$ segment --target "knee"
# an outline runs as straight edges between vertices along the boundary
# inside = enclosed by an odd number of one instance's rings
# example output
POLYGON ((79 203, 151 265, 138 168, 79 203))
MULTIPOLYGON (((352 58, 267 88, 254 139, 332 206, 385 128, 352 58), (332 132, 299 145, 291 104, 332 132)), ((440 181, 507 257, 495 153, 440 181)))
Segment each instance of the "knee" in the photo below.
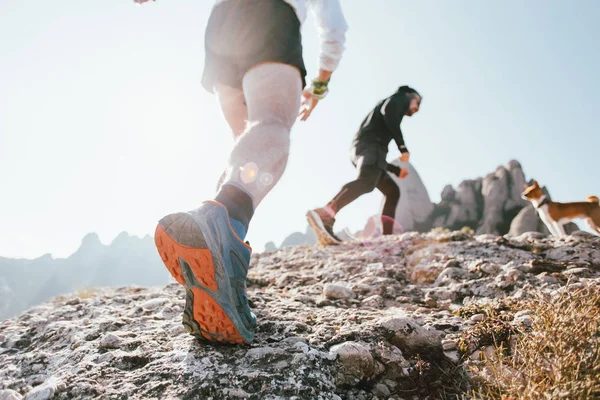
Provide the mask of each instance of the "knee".
POLYGON ((266 152, 279 151, 283 149, 288 149, 290 144, 290 131, 280 119, 269 119, 267 120, 253 121, 249 121, 244 135, 240 137, 237 147, 241 147, 245 149, 252 149, 253 151, 266 152))
POLYGON ((288 131, 290 131, 296 120, 297 116, 297 110, 292 113, 284 107, 277 105, 273 106, 268 104, 264 104, 259 106, 252 104, 253 107, 249 109, 248 115, 248 119, 251 123, 260 124, 267 126, 278 126, 288 131))
POLYGON ((375 188, 377 183, 373 180, 367 179, 359 179, 358 182, 362 193, 368 193, 372 192, 375 188))

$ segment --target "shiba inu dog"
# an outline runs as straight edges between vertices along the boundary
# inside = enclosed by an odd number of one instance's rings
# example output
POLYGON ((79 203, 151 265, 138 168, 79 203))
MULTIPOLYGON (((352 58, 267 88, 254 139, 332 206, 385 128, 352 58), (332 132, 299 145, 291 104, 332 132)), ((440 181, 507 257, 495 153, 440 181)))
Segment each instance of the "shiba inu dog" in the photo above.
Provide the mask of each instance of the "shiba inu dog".
POLYGON ((535 180, 531 186, 524 185, 525 189, 521 197, 531 202, 540 216, 540 217, 554 237, 564 237, 566 234, 563 225, 575 219, 581 218, 585 220, 592 232, 600 236, 600 199, 595 196, 588 196, 587 201, 581 202, 560 203, 549 200, 540 187, 535 180))

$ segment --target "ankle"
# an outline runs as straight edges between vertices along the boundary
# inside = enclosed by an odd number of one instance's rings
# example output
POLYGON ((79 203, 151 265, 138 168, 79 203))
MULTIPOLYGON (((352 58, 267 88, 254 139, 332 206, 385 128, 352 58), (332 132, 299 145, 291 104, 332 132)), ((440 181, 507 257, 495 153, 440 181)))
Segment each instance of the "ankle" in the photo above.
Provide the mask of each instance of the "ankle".
POLYGON ((251 197, 247 193, 236 186, 228 184, 223 184, 220 189, 215 198, 215 200, 223 205, 227 209, 230 219, 238 222, 243 229, 244 235, 247 230, 254 211, 251 197))
POLYGON ((330 217, 334 219, 337 213, 337 207, 335 203, 336 202, 329 202, 326 206, 322 208, 328 215, 330 217))

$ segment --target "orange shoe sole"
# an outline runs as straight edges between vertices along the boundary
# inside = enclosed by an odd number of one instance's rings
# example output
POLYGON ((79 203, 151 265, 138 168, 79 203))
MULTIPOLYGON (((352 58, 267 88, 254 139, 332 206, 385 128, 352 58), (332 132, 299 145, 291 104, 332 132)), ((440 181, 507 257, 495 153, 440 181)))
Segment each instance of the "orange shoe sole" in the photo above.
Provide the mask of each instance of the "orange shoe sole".
POLYGON ((235 344, 247 343, 242 337, 227 314, 212 296, 202 288, 206 288, 212 291, 218 291, 218 287, 211 252, 207 249, 189 247, 180 244, 170 237, 162 226, 158 225, 155 232, 155 244, 162 260, 174 279, 186 288, 186 304, 183 317, 183 324, 190 334, 201 337, 212 342, 235 344), (191 272, 201 286, 194 285, 191 278, 186 280, 185 275, 186 270, 191 272))

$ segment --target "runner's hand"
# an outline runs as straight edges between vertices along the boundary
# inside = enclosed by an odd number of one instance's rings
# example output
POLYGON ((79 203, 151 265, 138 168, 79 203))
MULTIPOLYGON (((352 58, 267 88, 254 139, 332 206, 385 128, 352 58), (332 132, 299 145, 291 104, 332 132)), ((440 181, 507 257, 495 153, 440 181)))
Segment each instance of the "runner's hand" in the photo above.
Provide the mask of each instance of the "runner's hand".
POLYGON ((402 179, 406 178, 406 177, 408 174, 408 169, 406 168, 401 168, 399 178, 402 179))
POLYGON ((302 99, 300 111, 299 116, 302 121, 306 121, 316 106, 318 104, 319 100, 313 97, 309 91, 304 90, 302 94, 302 99))
POLYGON ((405 152, 404 154, 403 152, 400 158, 400 161, 405 162, 409 162, 410 157, 410 153, 409 152, 405 152))

